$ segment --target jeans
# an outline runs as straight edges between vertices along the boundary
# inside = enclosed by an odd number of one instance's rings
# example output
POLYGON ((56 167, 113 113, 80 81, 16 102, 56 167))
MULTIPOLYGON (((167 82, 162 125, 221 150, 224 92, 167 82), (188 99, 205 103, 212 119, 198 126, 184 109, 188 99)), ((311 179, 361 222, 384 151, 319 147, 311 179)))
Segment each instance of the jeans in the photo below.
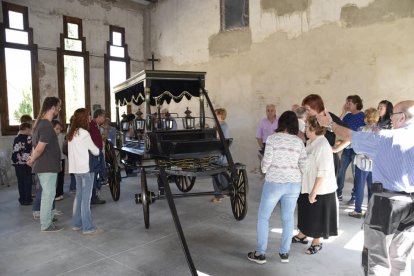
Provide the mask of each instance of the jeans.
POLYGON ((65 166, 65 159, 61 159, 61 168, 62 168, 60 172, 58 173, 57 180, 56 193, 56 197, 58 196, 62 196, 64 193, 63 189, 64 185, 65 166))
POLYGON ((92 190, 94 174, 89 172, 87 173, 75 174, 76 182, 76 196, 74 201, 73 208, 72 226, 78 228, 82 229, 83 232, 89 232, 97 230, 92 221, 90 206, 92 190))
MULTIPOLYGON (((36 211, 40 211, 41 200, 42 196, 42 188, 39 184, 39 188, 37 189, 36 190, 36 194, 35 199, 33 203, 32 211, 34 212, 36 211)), ((55 208, 55 201, 54 199, 52 206, 52 210, 56 209, 55 208)))
POLYGON ((351 164, 352 163, 355 156, 355 153, 352 148, 350 149, 344 149, 341 156, 340 166, 339 171, 337 177, 337 187, 338 185, 337 192, 337 197, 342 196, 342 191, 344 187, 345 178, 347 169, 350 163, 351 164))
POLYGON ((98 156, 92 156, 90 153, 90 164, 91 172, 95 174, 94 175, 93 184, 92 199, 96 199, 97 197, 97 189, 98 191, 101 189, 102 183, 106 177, 106 166, 104 157, 103 152, 101 149, 98 156))
POLYGON ((372 172, 368 171, 364 171, 355 166, 355 176, 354 180, 355 196, 355 212, 361 213, 362 211, 361 207, 363 202, 364 194, 365 182, 367 183, 368 193, 368 202, 372 194, 371 188, 372 182, 372 172))
POLYGON ((70 175, 71 180, 70 185, 70 191, 76 191, 76 181, 75 176, 72 172, 70 175))
POLYGON ((19 201, 22 205, 22 203, 29 203, 33 202, 31 193, 32 185, 32 176, 31 169, 28 165, 18 164, 15 167, 16 176, 18 181, 19 201))
POLYGON ((53 215, 52 208, 54 200, 56 193, 56 187, 57 173, 38 173, 40 184, 42 188, 41 198, 40 211, 40 218, 41 230, 47 229, 52 223, 53 215))
POLYGON ((258 213, 257 232, 257 246, 256 251, 260 254, 265 254, 267 248, 269 227, 269 220, 272 213, 279 200, 281 201, 281 210, 282 232, 281 243, 279 249, 279 253, 289 253, 292 238, 292 234, 294 227, 294 213, 301 188, 301 183, 279 183, 265 182, 263 189, 258 213))

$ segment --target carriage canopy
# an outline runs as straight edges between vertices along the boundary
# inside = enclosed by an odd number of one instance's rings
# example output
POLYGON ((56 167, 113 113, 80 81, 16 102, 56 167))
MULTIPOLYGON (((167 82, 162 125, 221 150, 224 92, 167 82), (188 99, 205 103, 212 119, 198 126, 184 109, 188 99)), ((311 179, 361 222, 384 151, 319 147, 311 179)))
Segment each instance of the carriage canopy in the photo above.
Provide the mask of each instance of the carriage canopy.
POLYGON ((158 104, 162 104, 165 100, 168 104, 173 100, 179 103, 184 96, 188 99, 192 97, 199 97, 201 88, 204 88, 205 82, 205 72, 179 71, 151 70, 144 70, 114 87, 116 105, 117 104, 121 106, 129 104, 141 105, 145 100, 145 88, 149 89, 150 104, 154 106, 158 104))

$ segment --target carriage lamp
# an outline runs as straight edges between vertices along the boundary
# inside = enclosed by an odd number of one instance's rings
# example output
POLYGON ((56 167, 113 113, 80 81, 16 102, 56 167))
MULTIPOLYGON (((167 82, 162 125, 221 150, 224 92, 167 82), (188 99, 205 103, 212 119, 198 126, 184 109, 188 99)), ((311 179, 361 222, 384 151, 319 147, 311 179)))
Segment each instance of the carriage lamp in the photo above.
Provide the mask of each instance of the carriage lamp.
POLYGON ((185 129, 194 129, 195 127, 195 118, 190 115, 192 112, 187 108, 185 112, 183 112, 187 115, 183 118, 183 125, 185 129))
POLYGON ((168 111, 164 114, 165 118, 162 119, 162 121, 163 125, 166 130, 170 130, 173 129, 173 118, 172 120, 171 115, 168 111))
POLYGON ((136 118, 134 120, 134 128, 136 132, 141 133, 144 131, 145 127, 145 121, 142 117, 143 114, 139 108, 138 111, 134 114, 136 114, 136 118))
POLYGON ((121 126, 121 130, 125 132, 129 131, 129 126, 130 124, 127 118, 127 116, 124 112, 122 115, 121 126))

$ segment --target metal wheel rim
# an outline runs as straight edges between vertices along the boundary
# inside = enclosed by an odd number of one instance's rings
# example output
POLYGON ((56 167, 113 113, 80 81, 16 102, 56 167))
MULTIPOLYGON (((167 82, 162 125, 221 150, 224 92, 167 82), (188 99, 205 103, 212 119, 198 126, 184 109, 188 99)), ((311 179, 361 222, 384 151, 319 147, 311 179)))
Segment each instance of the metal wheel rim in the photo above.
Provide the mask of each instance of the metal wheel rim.
POLYGON ((149 202, 147 185, 146 180, 146 174, 141 172, 141 203, 142 201, 144 220, 145 228, 148 229, 150 224, 149 221, 149 202))

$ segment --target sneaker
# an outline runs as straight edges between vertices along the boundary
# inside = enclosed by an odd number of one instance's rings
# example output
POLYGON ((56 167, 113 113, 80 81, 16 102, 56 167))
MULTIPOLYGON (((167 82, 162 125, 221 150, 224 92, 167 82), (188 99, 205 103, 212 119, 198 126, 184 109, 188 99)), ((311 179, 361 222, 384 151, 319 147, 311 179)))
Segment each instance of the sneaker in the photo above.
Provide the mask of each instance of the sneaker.
POLYGON ((54 216, 58 216, 63 215, 63 212, 59 210, 55 209, 51 210, 53 211, 54 216))
POLYGON ((210 201, 213 203, 221 203, 222 202, 222 198, 218 197, 213 197, 210 201))
POLYGON ((289 254, 287 253, 279 253, 280 258, 282 263, 288 263, 289 261, 289 254))
POLYGON ((355 212, 357 211, 353 211, 349 213, 348 212, 348 216, 360 219, 361 217, 362 219, 363 215, 362 213, 355 212))
POLYGON ((349 205, 354 205, 355 203, 355 198, 351 197, 351 199, 346 203, 349 205))
POLYGON ((36 220, 40 219, 40 211, 33 211, 32 215, 33 213, 33 218, 36 220))
POLYGON ((105 204, 106 202, 106 201, 101 199, 98 197, 97 197, 93 199, 92 198, 91 203, 92 205, 101 204, 105 204))
POLYGON ((247 256, 248 260, 255 262, 259 264, 263 264, 266 263, 266 259, 264 254, 256 255, 256 251, 252 252, 249 252, 247 256))
POLYGON ((102 232, 104 231, 100 228, 96 228, 95 230, 89 231, 83 231, 82 234, 87 235, 96 235, 104 233, 102 232))
POLYGON ((76 190, 70 190, 69 192, 72 194, 76 194, 76 190))
POLYGON ((55 197, 55 201, 60 201, 64 199, 63 195, 55 197))
POLYGON ((342 195, 338 195, 338 199, 339 201, 343 201, 343 196, 342 195))
POLYGON ((41 232, 58 232, 63 230, 64 228, 60 226, 58 226, 52 223, 48 228, 41 230, 41 232))
POLYGON ((74 227, 76 226, 72 227, 72 230, 75 231, 81 231, 81 227, 74 227))

